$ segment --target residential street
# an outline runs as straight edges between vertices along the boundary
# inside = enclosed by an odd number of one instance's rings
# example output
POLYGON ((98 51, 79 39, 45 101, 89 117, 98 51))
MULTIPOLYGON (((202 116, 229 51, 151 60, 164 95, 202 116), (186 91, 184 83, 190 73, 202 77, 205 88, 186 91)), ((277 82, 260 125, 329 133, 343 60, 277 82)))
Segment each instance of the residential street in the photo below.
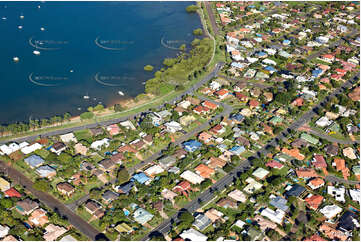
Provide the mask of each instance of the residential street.
POLYGON ((321 133, 313 129, 310 129, 308 132, 319 137, 323 139, 325 139, 331 142, 337 142, 335 143, 350 145, 355 144, 361 142, 358 140, 354 141, 345 139, 338 139, 323 133, 321 133))
POLYGON ((33 182, 16 169, 9 166, 3 161, 0 161, 0 169, 12 179, 16 183, 18 183, 23 186, 28 190, 42 202, 49 207, 55 211, 56 211, 62 216, 66 217, 71 225, 72 225, 85 235, 91 239, 89 240, 96 240, 101 233, 87 222, 83 220, 80 216, 77 215, 69 209, 61 202, 49 194, 45 192, 39 191, 33 188, 33 182))

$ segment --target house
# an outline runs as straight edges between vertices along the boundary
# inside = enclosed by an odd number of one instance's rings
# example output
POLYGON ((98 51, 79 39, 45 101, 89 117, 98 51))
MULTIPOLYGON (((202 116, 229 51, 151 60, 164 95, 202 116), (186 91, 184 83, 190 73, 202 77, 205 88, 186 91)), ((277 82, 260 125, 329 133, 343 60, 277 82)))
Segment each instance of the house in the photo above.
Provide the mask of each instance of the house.
POLYGON ((218 98, 222 100, 228 97, 229 93, 229 91, 225 89, 222 89, 216 92, 215 93, 215 94, 218 98))
POLYGON ((169 122, 164 124, 166 128, 167 131, 171 133, 174 133, 179 131, 182 130, 182 127, 180 123, 173 121, 169 122))
POLYGON ((188 181, 193 184, 199 184, 204 181, 204 178, 191 171, 187 170, 183 172, 180 176, 182 178, 188 181))
POLYGON ((126 144, 118 148, 118 152, 123 153, 127 152, 132 153, 137 153, 138 151, 130 145, 128 144, 126 144))
POLYGON ((40 208, 33 211, 31 215, 28 219, 30 222, 32 224, 36 226, 43 226, 49 222, 48 218, 49 217, 45 215, 48 213, 44 210, 40 208))
POLYGON ((323 156, 321 155, 315 154, 313 159, 312 162, 313 166, 316 166, 314 167, 320 169, 323 168, 327 168, 327 164, 323 156))
POLYGON ((128 181, 130 182, 127 182, 118 186, 114 187, 114 189, 120 193, 124 194, 128 194, 131 190, 133 187, 135 185, 133 181, 128 181))
POLYGON ((262 184, 253 179, 254 178, 249 177, 244 181, 247 181, 245 182, 249 184, 242 190, 249 194, 253 194, 256 191, 262 188, 262 184))
POLYGON ((223 168, 227 163, 227 162, 219 158, 211 157, 207 163, 208 166, 213 169, 219 168, 223 168))
POLYGON ((3 192, 9 189, 10 189, 11 186, 10 182, 9 182, 3 178, 1 176, 0 179, 0 188, 1 192, 3 192))
POLYGON ((296 148, 289 150, 286 148, 282 148, 282 153, 286 154, 290 156, 299 160, 302 160, 306 157, 302 154, 298 152, 300 151, 296 148))
POLYGON ((96 218, 100 218, 104 216, 104 211, 102 210, 102 206, 97 202, 93 200, 88 200, 84 206, 85 210, 96 218))
POLYGON ((211 168, 204 164, 202 164, 198 165, 195 169, 197 174, 204 178, 211 178, 212 175, 215 174, 215 170, 211 168))
POLYGON ((304 241, 327 241, 324 239, 320 236, 316 234, 313 235, 304 239, 304 241))
POLYGON ((152 177, 165 171, 160 165, 156 165, 152 166, 146 169, 144 172, 146 175, 152 177))
POLYGON ((4 196, 7 197, 12 197, 10 198, 14 197, 17 198, 21 198, 21 194, 14 188, 13 187, 5 191, 4 192, 4 196))
POLYGON ((346 211, 340 218, 338 222, 337 228, 342 231, 346 231, 350 233, 351 232, 352 234, 352 231, 359 230, 360 227, 359 218, 355 213, 350 211, 346 211))
MULTIPOLYGON (((34 143, 34 144, 27 146, 22 147, 21 150, 22 153, 26 155, 31 153, 37 150, 42 148, 43 147, 42 145, 38 143, 34 143)), ((21 143, 20 146, 21 147, 21 143)))
POLYGON ((122 153, 119 153, 112 155, 110 158, 111 161, 116 164, 122 164, 122 162, 125 158, 123 154, 122 153))
POLYGON ((207 108, 211 110, 214 110, 218 108, 218 105, 207 100, 203 102, 202 105, 202 106, 207 108))
POLYGON ((144 148, 145 148, 146 144, 143 140, 139 139, 137 139, 135 140, 130 143, 131 147, 133 147, 136 152, 133 153, 137 153, 138 151, 139 150, 140 150, 144 148))
POLYGON ((235 201, 245 203, 247 200, 247 196, 241 191, 237 189, 234 190, 229 193, 228 192, 228 197, 229 197, 235 200, 235 201))
POLYGON ((298 168, 296 171, 297 176, 300 178, 307 178, 305 179, 309 178, 318 177, 318 175, 314 169, 308 168, 298 168))
POLYGON ((153 215, 144 209, 143 208, 139 208, 133 213, 134 220, 140 224, 144 225, 145 224, 149 221, 155 216, 153 215))
POLYGON ((191 102, 187 100, 184 100, 180 102, 177 106, 181 107, 182 108, 187 109, 191 106, 191 102))
POLYGON ((329 120, 328 117, 324 116, 322 117, 316 121, 316 125, 323 128, 323 127, 327 127, 327 126, 331 125, 332 121, 329 120))
POLYGON ((195 220, 192 225, 197 228, 197 229, 201 231, 203 230, 211 224, 212 222, 207 216, 201 213, 199 214, 195 217, 195 220))
POLYGON ((207 241, 208 237, 196 230, 192 228, 185 230, 179 235, 182 239, 190 241, 207 241))
POLYGON ((114 192, 110 190, 106 190, 102 195, 102 198, 106 204, 110 204, 111 202, 119 197, 119 194, 114 192))
POLYGON ((282 169, 284 167, 282 163, 281 165, 281 163, 274 160, 271 161, 266 163, 265 165, 268 167, 278 169, 282 169))
POLYGON ((223 213, 219 211, 214 208, 212 208, 208 210, 207 211, 205 214, 212 222, 213 223, 217 221, 221 221, 223 222, 222 216, 223 218, 224 214, 223 213))
POLYGON ((183 117, 179 118, 179 121, 182 126, 188 126, 192 123, 196 121, 196 118, 192 115, 187 115, 185 116, 181 116, 183 117))
POLYGON ((334 166, 336 166, 336 170, 339 171, 341 171, 344 177, 344 179, 347 179, 348 176, 350 176, 350 172, 348 168, 346 166, 345 161, 344 159, 336 158, 335 158, 333 163, 331 164, 334 166))
POLYGON ((223 134, 226 130, 226 129, 223 125, 219 124, 218 124, 217 125, 213 127, 210 131, 211 132, 217 135, 219 135, 223 134))
POLYGON ((56 185, 57 189, 60 193, 69 197, 75 192, 75 188, 70 184, 66 182, 61 182, 56 185))
POLYGON ((323 196, 316 194, 309 194, 304 200, 309 207, 314 210, 317 210, 318 208, 322 203, 324 198, 323 197, 323 196))
POLYGON ((323 186, 324 186, 325 183, 323 179, 319 177, 317 177, 309 181, 307 185, 314 190, 319 188, 323 186))
POLYGON ((44 161, 40 156, 36 155, 32 155, 24 159, 24 162, 32 168, 34 169, 35 168, 41 166, 44 162, 44 161))
POLYGON ((90 147, 95 150, 100 150, 104 147, 108 147, 109 145, 109 141, 111 141, 107 138, 103 138, 105 139, 95 141, 92 143, 90 147))
POLYGON ((56 170, 53 168, 47 165, 42 166, 38 167, 35 171, 41 178, 51 178, 55 176, 56 174, 56 170))
POLYGON ((285 188, 286 192, 284 194, 286 198, 293 196, 295 197, 299 197, 307 190, 304 187, 298 184, 293 184, 295 185, 291 186, 290 185, 285 188))
POLYGON ((350 147, 346 147, 348 148, 343 149, 343 155, 352 160, 357 159, 356 155, 355 154, 354 149, 350 147))
POLYGON ((8 235, 10 228, 7 226, 5 225, 1 225, 0 223, 0 238, 2 238, 8 235))
POLYGON ((143 141, 148 145, 152 145, 153 141, 153 139, 152 135, 149 134, 143 137, 143 141))
POLYGON ((54 241, 62 235, 68 231, 64 228, 53 224, 50 224, 45 227, 45 232, 43 236, 44 240, 47 241, 54 241))
POLYGON ((115 227, 115 230, 120 233, 125 233, 129 234, 133 232, 133 231, 132 227, 131 227, 125 223, 124 222, 119 224, 115 227))
POLYGON ((258 100, 252 99, 251 99, 248 104, 249 104, 249 106, 251 109, 256 108, 260 105, 260 102, 258 100))
POLYGON ((100 135, 104 133, 104 131, 101 127, 97 127, 95 128, 91 128, 90 131, 92 135, 92 136, 96 136, 100 135))
POLYGON ((188 141, 183 143, 183 146, 185 150, 189 152, 193 152, 199 149, 202 145, 201 143, 195 140, 190 140, 188 141))
POLYGON ((88 155, 87 154, 88 148, 84 145, 80 143, 77 143, 74 147, 76 154, 80 154, 84 156, 88 155))
POLYGON ((335 200, 341 202, 345 202, 345 189, 346 188, 342 187, 337 188, 333 186, 328 186, 327 191, 327 193, 335 198, 335 200))
POLYGON ((276 209, 275 211, 267 207, 268 208, 263 209, 261 213, 262 216, 266 217, 271 220, 271 221, 279 224, 282 225, 283 221, 284 216, 285 218, 285 212, 279 209, 276 209))
POLYGON ((67 148, 65 144, 62 142, 55 142, 57 143, 53 144, 50 150, 51 151, 54 153, 57 153, 55 154, 60 155, 62 151, 63 151, 67 148))
POLYGON ((142 184, 146 184, 150 179, 145 173, 141 172, 139 173, 137 173, 132 176, 132 178, 138 182, 138 183, 142 184))
POLYGON ((281 196, 277 196, 271 195, 270 198, 270 203, 268 203, 276 208, 281 210, 285 212, 288 212, 289 208, 290 207, 286 205, 288 201, 282 197, 281 196))
POLYGON ((191 184, 187 181, 181 181, 180 183, 176 185, 173 189, 174 192, 181 193, 186 196, 188 196, 188 193, 191 189, 191 184))
POLYGON ((355 88, 352 90, 353 91, 349 93, 348 96, 352 101, 360 101, 360 88, 359 86, 355 88))
POLYGON ((105 159, 101 160, 98 164, 100 169, 104 171, 105 172, 109 172, 115 169, 116 167, 116 163, 114 162, 110 159, 105 159))
POLYGON ((203 132, 199 134, 198 139, 206 144, 212 141, 212 135, 207 132, 203 131, 203 132))
POLYGON ((60 139, 63 141, 61 142, 68 143, 72 142, 77 143, 77 140, 73 133, 66 133, 68 134, 60 135, 60 139))
POLYGON ((338 153, 338 146, 334 144, 330 144, 326 146, 325 149, 326 154, 332 156, 336 156, 338 153))
POLYGON ((320 208, 320 212, 328 219, 331 219, 335 217, 338 214, 342 212, 342 208, 336 205, 328 205, 324 206, 321 210, 320 208))
POLYGON ((243 146, 234 146, 228 151, 230 152, 234 155, 238 155, 238 156, 242 154, 242 153, 246 151, 245 147, 243 146))
POLYGON ((108 126, 106 127, 108 128, 106 128, 109 133, 111 136, 118 135, 120 132, 120 127, 116 124, 112 124, 108 126))
POLYGON ((226 198, 223 198, 217 202, 217 206, 219 206, 227 209, 228 208, 236 209, 238 208, 237 203, 231 200, 226 198))
POLYGON ((59 241, 79 241, 73 237, 73 236, 69 234, 65 236, 60 239, 59 241))
POLYGON ((345 241, 346 241, 349 236, 349 235, 342 231, 336 229, 329 224, 325 222, 319 227, 319 231, 325 235, 328 238, 332 240, 345 241))
POLYGON ((16 204, 16 209, 20 214, 24 215, 28 215, 32 213, 35 209, 39 207, 38 203, 28 198, 27 199, 20 201, 19 200, 16 204))
POLYGON ((259 180, 264 180, 267 176, 269 173, 270 172, 261 167, 260 166, 257 170, 252 173, 252 175, 258 179, 259 180))

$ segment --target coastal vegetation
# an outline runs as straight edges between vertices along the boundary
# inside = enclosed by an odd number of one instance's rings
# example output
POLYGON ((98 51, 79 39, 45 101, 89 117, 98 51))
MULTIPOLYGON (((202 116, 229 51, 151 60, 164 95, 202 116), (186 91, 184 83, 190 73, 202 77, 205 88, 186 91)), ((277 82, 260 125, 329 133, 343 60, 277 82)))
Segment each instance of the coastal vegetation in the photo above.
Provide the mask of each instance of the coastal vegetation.
POLYGON ((193 30, 193 35, 199 36, 203 35, 203 30, 200 28, 196 28, 198 29, 193 30))
POLYGON ((194 5, 190 5, 186 7, 186 11, 189 13, 193 13, 197 11, 198 10, 198 6, 194 5))
POLYGON ((144 70, 147 71, 153 71, 154 67, 151 65, 146 65, 145 67, 144 65, 144 70))
POLYGON ((177 85, 182 85, 197 77, 206 70, 204 67, 208 62, 210 58, 212 51, 212 41, 208 38, 204 38, 202 39, 194 39, 191 44, 192 48, 189 53, 182 53, 174 58, 167 58, 163 61, 163 65, 168 68, 166 68, 156 71, 153 78, 147 81, 145 86, 145 90, 146 94, 161 95, 171 91, 175 89, 177 85))

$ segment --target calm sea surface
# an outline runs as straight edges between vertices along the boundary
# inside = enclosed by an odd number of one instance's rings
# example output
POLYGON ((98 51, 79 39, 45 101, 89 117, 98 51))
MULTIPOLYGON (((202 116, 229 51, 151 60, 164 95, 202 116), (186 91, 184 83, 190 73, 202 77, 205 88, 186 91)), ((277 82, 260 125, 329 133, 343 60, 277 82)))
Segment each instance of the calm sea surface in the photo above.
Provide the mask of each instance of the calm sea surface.
POLYGON ((183 44, 189 44, 193 39, 192 30, 201 27, 200 19, 197 14, 188 14, 184 9, 190 2, 28 2, 0 2, 0 123, 6 123, 53 116, 67 112, 76 115, 86 110, 88 106, 100 103, 107 105, 126 97, 133 97, 144 91, 143 82, 150 78, 153 74, 142 70, 145 65, 150 64, 158 68, 165 57, 174 57, 177 53, 176 48, 183 44), (13 57, 19 57, 19 62, 14 61, 13 57), (124 93, 125 97, 119 96, 119 91, 124 93), (89 95, 89 100, 83 97, 89 95))

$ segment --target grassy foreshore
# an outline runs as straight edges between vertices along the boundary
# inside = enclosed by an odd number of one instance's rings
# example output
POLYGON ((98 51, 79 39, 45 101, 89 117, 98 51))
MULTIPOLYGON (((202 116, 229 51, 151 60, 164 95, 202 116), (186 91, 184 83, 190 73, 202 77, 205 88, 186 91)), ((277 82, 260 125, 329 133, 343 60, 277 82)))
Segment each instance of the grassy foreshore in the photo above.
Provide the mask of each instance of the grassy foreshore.
MULTIPOLYGON (((120 112, 116 112, 110 107, 106 108, 103 112, 97 113, 95 114, 94 118, 87 120, 82 120, 78 117, 73 117, 70 121, 66 121, 58 125, 54 126, 49 126, 17 134, 4 136, 0 137, 0 141, 9 141, 14 139, 43 134, 54 131, 88 125, 96 123, 129 116, 142 112, 160 105, 171 100, 179 95, 185 91, 183 90, 178 91, 174 90, 170 92, 162 95, 160 95, 145 102, 140 102, 134 106, 120 112)), ((216 63, 225 59, 225 56, 223 52, 219 50, 219 41, 216 37, 214 42, 215 54, 211 58, 208 65, 209 67, 207 71, 203 72, 195 78, 185 83, 184 86, 185 90, 189 89, 193 85, 201 80, 211 72, 216 63)), ((201 19, 202 25, 205 32, 209 31, 210 34, 214 33, 208 18, 206 11, 197 11, 201 19)))

